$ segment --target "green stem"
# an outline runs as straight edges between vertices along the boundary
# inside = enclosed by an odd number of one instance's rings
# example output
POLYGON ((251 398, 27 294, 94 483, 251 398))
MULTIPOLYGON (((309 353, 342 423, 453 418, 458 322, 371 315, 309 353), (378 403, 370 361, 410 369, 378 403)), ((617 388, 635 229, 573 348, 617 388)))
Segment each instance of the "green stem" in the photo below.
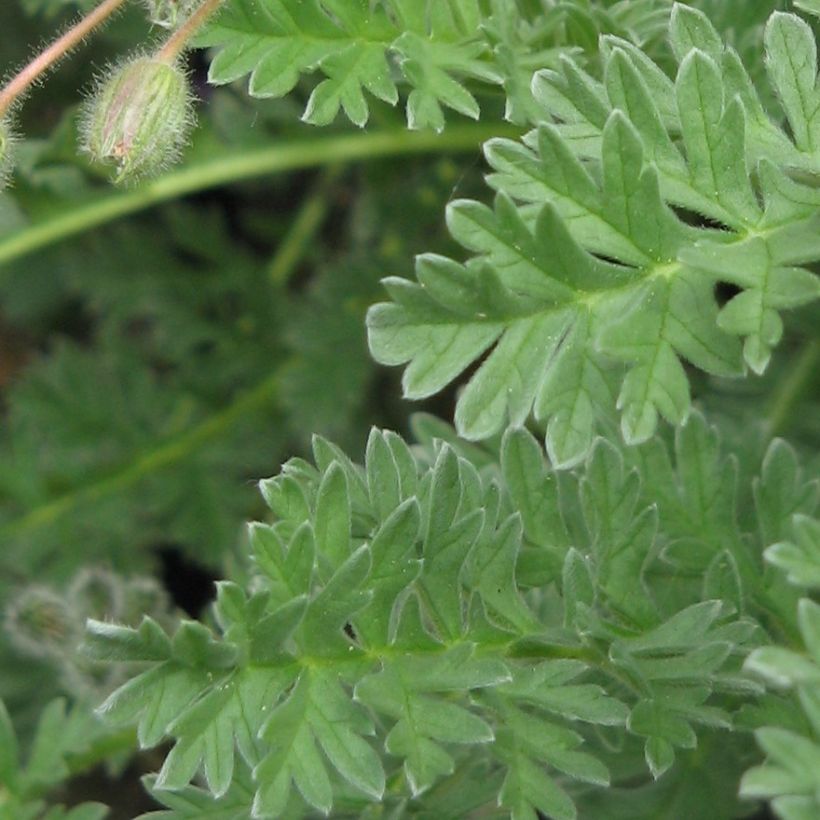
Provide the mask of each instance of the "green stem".
MULTIPOLYGON (((219 437, 246 414, 271 404, 277 396, 281 375, 278 369, 254 388, 242 394, 225 409, 204 421, 184 435, 172 441, 161 444, 122 468, 89 484, 38 505, 23 515, 0 527, 0 542, 6 542, 27 532, 52 523, 70 510, 80 505, 93 503, 115 492, 131 485, 148 475, 178 462, 206 443, 219 437)), ((29 549, 26 557, 33 558, 29 549)))
POLYGON ((329 207, 328 191, 341 175, 343 165, 334 165, 328 167, 323 173, 313 189, 305 199, 287 235, 279 245, 268 269, 269 276, 274 285, 281 287, 285 285, 296 269, 299 261, 324 220, 329 207))
POLYGON ((767 432, 770 438, 783 434, 788 426, 794 411, 810 381, 820 366, 820 340, 814 338, 805 345, 787 371, 772 395, 766 420, 767 432))
MULTIPOLYGON (((0 540, 49 524, 76 506, 99 499, 133 484, 145 476, 178 462, 201 446, 218 437, 244 414, 273 403, 277 395, 282 369, 287 369, 287 362, 254 388, 242 394, 226 408, 174 441, 166 442, 116 471, 90 484, 42 504, 0 528, 0 540)), ((271 265, 271 275, 278 284, 286 282, 321 224, 324 211, 315 204, 317 199, 323 202, 326 190, 338 177, 342 166, 331 166, 325 173, 292 225, 271 265)))
POLYGON ((278 143, 269 147, 243 150, 185 167, 134 189, 108 193, 85 204, 79 203, 39 222, 0 238, 0 265, 52 244, 152 206, 196 192, 243 180, 289 171, 381 157, 422 154, 475 151, 482 142, 497 136, 520 136, 520 129, 490 122, 452 126, 441 134, 408 131, 404 129, 375 133, 335 134, 278 143))

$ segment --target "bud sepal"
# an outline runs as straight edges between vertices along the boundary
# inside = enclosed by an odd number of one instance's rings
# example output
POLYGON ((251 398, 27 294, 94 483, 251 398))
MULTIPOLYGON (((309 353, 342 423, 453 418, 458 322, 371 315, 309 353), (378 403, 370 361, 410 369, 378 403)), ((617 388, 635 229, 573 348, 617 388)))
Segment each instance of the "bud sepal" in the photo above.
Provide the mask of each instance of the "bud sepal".
POLYGON ((97 90, 86 106, 83 125, 83 149, 94 161, 115 164, 117 168, 115 182, 125 182, 157 174, 179 159, 193 122, 191 97, 187 75, 177 64, 153 57, 143 56, 130 61, 114 71, 113 75, 102 81, 97 90))

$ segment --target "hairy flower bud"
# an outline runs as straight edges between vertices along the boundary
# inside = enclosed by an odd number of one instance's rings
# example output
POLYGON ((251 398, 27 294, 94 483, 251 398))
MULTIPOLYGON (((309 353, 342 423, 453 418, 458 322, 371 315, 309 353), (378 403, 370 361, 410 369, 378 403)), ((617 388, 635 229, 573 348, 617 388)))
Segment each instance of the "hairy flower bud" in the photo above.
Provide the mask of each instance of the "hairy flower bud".
POLYGON ((126 181, 157 173, 178 159, 192 123, 191 100, 187 78, 178 66, 150 57, 140 57, 127 63, 101 84, 86 108, 84 128, 84 149, 95 161, 110 162, 117 165, 116 181, 126 181))
POLYGON ((6 612, 5 628, 12 642, 21 650, 31 655, 42 657, 59 655, 78 642, 81 628, 80 623, 64 599, 47 587, 32 585, 24 589, 9 606, 6 612))

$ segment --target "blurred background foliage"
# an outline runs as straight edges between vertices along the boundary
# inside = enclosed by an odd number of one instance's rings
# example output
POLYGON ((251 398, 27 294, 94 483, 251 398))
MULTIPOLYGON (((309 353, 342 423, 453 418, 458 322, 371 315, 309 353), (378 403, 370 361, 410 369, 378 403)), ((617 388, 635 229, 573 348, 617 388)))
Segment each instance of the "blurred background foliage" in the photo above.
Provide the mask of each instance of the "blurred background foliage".
MULTIPOLYGON (((85 616, 126 619, 136 610, 169 619, 199 613, 212 594, 212 584, 241 553, 245 521, 264 514, 255 481, 276 472, 284 458, 305 453, 313 432, 328 436, 357 457, 373 424, 409 433, 409 412, 424 409, 449 419, 452 392, 424 406, 400 401, 399 372, 377 370, 368 357, 363 319, 368 306, 380 298, 382 276, 411 276, 415 253, 457 253, 444 228, 443 207, 454 197, 486 198, 479 147, 457 153, 384 158, 251 179, 178 198, 44 245, 29 253, 3 253, 24 230, 109 196, 108 182, 75 151, 76 108, 99 72, 137 44, 156 37, 137 2, 33 92, 20 117, 19 167, 13 190, 0 196, 0 611, 5 612, 0 639, 0 693, 24 742, 33 735, 37 717, 51 698, 64 695, 90 720, 88 705, 112 684, 67 651, 85 616)), ((187 162, 231 155, 319 133, 298 121, 312 84, 307 80, 285 101, 252 100, 241 83, 216 90, 205 85, 206 55, 190 57, 201 119, 187 162)), ((766 414, 772 379, 786 380, 797 365, 788 340, 765 378, 720 385, 701 377, 700 391, 742 453, 757 459, 765 436, 736 432, 766 414)), ((8 0, 0 4, 0 57, 9 71, 92 0, 8 0)), ((759 22, 788 3, 703 0, 700 4, 735 42, 752 70, 759 69, 759 22)), ((106 757, 112 773, 125 772, 133 738, 117 737, 124 753, 111 757, 111 738, 103 733, 95 754, 95 735, 84 730, 82 743, 67 752, 79 771, 106 757)), ((808 405, 788 434, 808 455, 820 453, 820 407, 808 405)), ((593 51, 598 30, 579 12, 567 34, 573 47, 593 51)), ((405 127, 402 111, 375 104, 368 132, 405 127)), ((502 99, 481 99, 488 120, 502 116, 502 99)), ((362 133, 341 121, 320 133, 362 133)), ((644 6, 667 13, 670 3, 654 2, 644 6)), ((793 321, 794 337, 812 332, 793 321)), ((94 790, 88 781, 77 781, 79 790, 94 790)))
MULTIPOLYGON (((88 571, 101 571, 121 586, 156 587, 161 596, 143 611, 164 611, 168 617, 199 614, 227 563, 242 552, 244 522, 264 514, 255 481, 275 473, 284 458, 305 452, 315 432, 359 453, 373 424, 407 431, 408 407, 400 400, 399 373, 376 372, 367 352, 363 314, 381 296, 380 278, 411 273, 415 253, 450 248, 441 214, 448 199, 481 191, 479 139, 466 152, 314 168, 195 193, 10 258, 0 249, 0 566, 0 691, 22 739, 30 738, 45 703, 59 694, 90 704, 105 686, 68 651, 32 651, 36 643, 75 645, 80 630, 49 632, 62 621, 83 622, 71 591, 88 571)), ((101 68, 153 35, 138 4, 122 14, 32 93, 19 118, 18 166, 13 188, 0 195, 0 247, 40 223, 120 194, 75 151, 76 108, 101 68)), ((200 122, 189 160, 240 157, 244 151, 318 135, 298 120, 309 88, 284 101, 250 100, 240 86, 212 90, 204 82, 205 58, 194 53, 190 66, 200 100, 200 122)), ((22 63, 36 45, 68 20, 76 2, 17 0, 0 5, 0 54, 8 67, 22 63)), ((375 113, 372 129, 404 129, 401 114, 386 107, 375 113)), ((93 608, 94 618, 119 617, 104 595, 93 608)), ((359 132, 342 123, 322 134, 359 132)))

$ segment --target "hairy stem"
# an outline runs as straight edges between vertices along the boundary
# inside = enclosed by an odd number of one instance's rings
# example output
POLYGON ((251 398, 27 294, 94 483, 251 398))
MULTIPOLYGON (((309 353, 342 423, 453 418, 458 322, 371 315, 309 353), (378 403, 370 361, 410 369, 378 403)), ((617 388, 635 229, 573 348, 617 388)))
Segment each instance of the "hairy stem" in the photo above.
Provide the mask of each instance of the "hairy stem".
POLYGON ((15 101, 44 73, 53 65, 72 50, 96 28, 104 22, 127 1, 125 0, 103 0, 103 2, 69 29, 29 63, 0 90, 0 117, 6 114, 15 101))
POLYGON ((191 38, 217 10, 224 0, 205 0, 197 9, 169 38, 156 55, 159 60, 169 63, 173 63, 185 48, 191 38))
POLYGON ((0 265, 70 237, 155 205, 206 189, 246 179, 256 179, 265 175, 379 157, 421 154, 475 151, 482 142, 494 136, 520 136, 520 128, 477 123, 448 128, 442 135, 429 132, 411 132, 403 129, 372 133, 337 134, 277 143, 269 147, 237 150, 180 169, 136 188, 106 193, 85 203, 73 203, 72 207, 20 230, 0 236, 0 265))

